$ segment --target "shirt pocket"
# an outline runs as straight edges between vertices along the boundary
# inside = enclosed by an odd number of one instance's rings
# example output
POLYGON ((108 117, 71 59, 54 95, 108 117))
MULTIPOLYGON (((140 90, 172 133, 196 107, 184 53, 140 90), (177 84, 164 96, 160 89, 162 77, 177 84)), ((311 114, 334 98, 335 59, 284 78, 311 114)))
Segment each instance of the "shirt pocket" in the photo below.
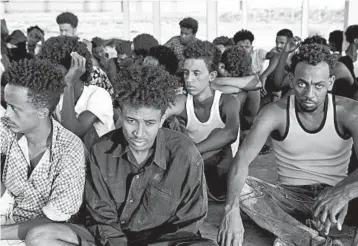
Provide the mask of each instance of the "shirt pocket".
POLYGON ((143 199, 143 206, 150 212, 160 215, 170 216, 173 215, 176 210, 177 204, 177 202, 175 198, 167 191, 161 188, 154 186, 149 186, 149 187, 145 189, 145 191, 143 199))

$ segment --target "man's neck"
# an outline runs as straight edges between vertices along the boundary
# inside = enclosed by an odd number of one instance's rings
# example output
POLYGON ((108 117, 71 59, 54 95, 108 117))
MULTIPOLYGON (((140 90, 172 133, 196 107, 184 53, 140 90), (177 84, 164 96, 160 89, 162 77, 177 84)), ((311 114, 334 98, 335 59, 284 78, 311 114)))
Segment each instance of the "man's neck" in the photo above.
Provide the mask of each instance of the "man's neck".
POLYGON ((197 105, 203 105, 207 103, 207 99, 212 98, 214 96, 215 92, 214 90, 209 87, 208 89, 197 95, 193 97, 194 103, 197 105))
POLYGON ((24 134, 26 138, 29 145, 36 146, 42 146, 49 145, 49 137, 52 132, 52 123, 50 118, 46 119, 48 120, 41 121, 39 125, 32 131, 24 134))
POLYGON ((153 148, 152 148, 148 150, 142 151, 137 151, 129 147, 137 163, 139 169, 140 168, 145 164, 145 162, 148 158, 153 152, 153 148))

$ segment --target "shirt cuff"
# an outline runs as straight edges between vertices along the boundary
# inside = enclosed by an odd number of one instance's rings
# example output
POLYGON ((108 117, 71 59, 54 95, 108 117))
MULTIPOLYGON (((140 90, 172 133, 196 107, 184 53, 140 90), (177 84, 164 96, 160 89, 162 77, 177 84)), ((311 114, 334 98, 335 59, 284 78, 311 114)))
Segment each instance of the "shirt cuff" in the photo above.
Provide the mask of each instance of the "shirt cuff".
POLYGON ((66 221, 70 219, 71 217, 71 215, 63 213, 57 209, 51 206, 47 205, 42 210, 46 217, 53 221, 66 221))

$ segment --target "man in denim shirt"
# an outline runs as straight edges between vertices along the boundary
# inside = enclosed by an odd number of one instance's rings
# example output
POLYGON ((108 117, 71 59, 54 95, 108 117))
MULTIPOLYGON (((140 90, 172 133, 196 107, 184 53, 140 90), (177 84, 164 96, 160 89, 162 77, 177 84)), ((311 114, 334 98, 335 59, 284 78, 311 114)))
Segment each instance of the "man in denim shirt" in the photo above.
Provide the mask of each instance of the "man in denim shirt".
POLYGON ((117 77, 116 86, 116 96, 120 109, 120 116, 122 128, 117 129, 101 137, 93 146, 91 150, 88 174, 85 191, 85 204, 87 215, 85 221, 85 226, 70 224, 51 224, 36 228, 28 238, 28 245, 57 245, 58 241, 65 245, 179 245, 215 245, 215 243, 201 238, 198 229, 206 216, 208 208, 205 178, 203 172, 203 161, 199 152, 191 140, 180 133, 160 127, 165 119, 164 112, 175 97, 174 78, 161 68, 149 66, 133 66, 127 70, 120 71, 117 77))

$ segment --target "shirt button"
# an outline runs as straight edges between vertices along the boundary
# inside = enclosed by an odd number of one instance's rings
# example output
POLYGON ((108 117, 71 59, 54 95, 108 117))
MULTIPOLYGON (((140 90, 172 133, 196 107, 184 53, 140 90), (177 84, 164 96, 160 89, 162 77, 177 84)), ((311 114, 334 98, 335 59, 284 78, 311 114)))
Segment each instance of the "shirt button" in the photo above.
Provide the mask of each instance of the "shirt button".
POLYGON ((139 175, 136 175, 135 178, 138 179, 139 179, 139 175))
POLYGON ((126 223, 124 220, 120 222, 122 225, 126 223))
POLYGON ((130 199, 129 202, 132 203, 133 201, 133 199, 130 199))

